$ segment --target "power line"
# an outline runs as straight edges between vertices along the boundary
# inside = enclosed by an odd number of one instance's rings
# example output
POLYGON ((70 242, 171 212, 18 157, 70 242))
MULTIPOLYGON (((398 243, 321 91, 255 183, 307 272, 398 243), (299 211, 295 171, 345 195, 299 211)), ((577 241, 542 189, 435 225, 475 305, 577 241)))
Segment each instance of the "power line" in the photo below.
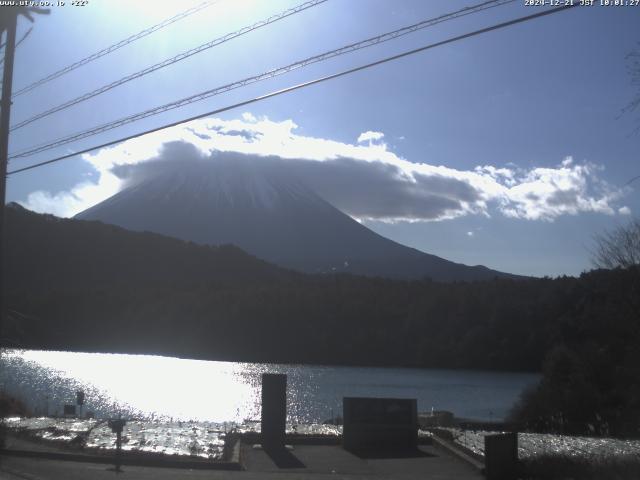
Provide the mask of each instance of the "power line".
POLYGON ((501 23, 411 50, 373 62, 292 86, 241 102, 204 113, 131 135, 114 140, 79 151, 8 172, 7 175, 18 173, 61 161, 79 155, 110 146, 168 128, 244 106, 327 81, 390 62, 434 48, 493 31, 556 13, 578 6, 578 4, 572 4, 547 10, 501 23))
POLYGON ((115 51, 133 42, 200 11, 218 2, 220 0, 207 0, 199 4, 159 23, 126 38, 89 56, 82 59, 32 83, 14 92, 13 98, 28 92, 38 87, 70 72, 99 58, 115 51))
MULTIPOLYGON (((27 32, 26 31, 18 42, 17 40, 15 47, 17 48, 31 33, 33 29, 33 27, 30 27, 27 32)), ((0 48, 1 48, 5 47, 5 43, 1 43, 3 44, 0 44, 0 48)))
MULTIPOLYGON (((30 27, 23 35, 20 39, 20 40, 16 42, 15 46, 16 50, 20 45, 31 33, 34 27, 30 27)), ((0 64, 1 66, 4 62, 4 57, 3 57, 1 58, 0 59, 0 64)), ((0 47, 1 48, 5 46, 5 44, 1 44, 0 47)))
POLYGON ((640 179, 640 175, 639 175, 630 179, 624 186, 625 187, 629 185, 635 181, 639 179, 640 179))
POLYGON ((328 0, 311 0, 294 7, 286 10, 251 25, 230 33, 170 58, 96 89, 36 115, 18 123, 11 127, 11 131, 18 129, 40 119, 65 109, 99 95, 126 83, 171 65, 214 47, 290 16, 323 3, 328 0))
POLYGON ((82 139, 155 115, 200 101, 239 88, 284 74, 303 67, 395 39, 433 25, 508 3, 515 0, 491 0, 431 19, 425 20, 415 24, 317 55, 305 59, 273 70, 212 89, 114 121, 47 143, 32 147, 10 155, 11 159, 26 157, 82 139))

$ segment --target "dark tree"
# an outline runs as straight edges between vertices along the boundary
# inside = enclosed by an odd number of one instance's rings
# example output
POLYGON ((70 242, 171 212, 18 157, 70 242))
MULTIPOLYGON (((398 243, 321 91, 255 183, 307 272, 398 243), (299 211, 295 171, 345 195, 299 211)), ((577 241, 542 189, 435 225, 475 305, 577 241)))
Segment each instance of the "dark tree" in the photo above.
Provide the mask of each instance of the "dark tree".
POLYGON ((617 268, 625 268, 634 267, 640 265, 640 220, 634 219, 626 225, 604 233, 595 236, 596 247, 592 257, 592 263, 598 268, 612 269, 617 268))

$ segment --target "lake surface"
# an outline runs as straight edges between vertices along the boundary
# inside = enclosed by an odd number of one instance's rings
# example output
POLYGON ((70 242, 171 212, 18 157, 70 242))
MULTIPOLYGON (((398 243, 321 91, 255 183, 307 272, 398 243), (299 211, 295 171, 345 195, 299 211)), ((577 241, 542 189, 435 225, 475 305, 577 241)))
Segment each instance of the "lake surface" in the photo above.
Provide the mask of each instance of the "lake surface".
POLYGON ((426 369, 374 368, 288 365, 189 360, 156 356, 11 350, 3 353, 1 360, 0 381, 5 391, 25 400, 34 413, 42 415, 61 414, 63 405, 75 403, 75 392, 80 389, 86 393, 84 412, 91 411, 100 419, 121 414, 130 418, 186 420, 241 424, 260 420, 261 373, 283 373, 288 375, 288 423, 293 424, 315 424, 342 414, 342 397, 347 396, 417 398, 419 411, 448 410, 460 417, 482 420, 502 420, 525 388, 536 383, 540 377, 536 374, 426 369))

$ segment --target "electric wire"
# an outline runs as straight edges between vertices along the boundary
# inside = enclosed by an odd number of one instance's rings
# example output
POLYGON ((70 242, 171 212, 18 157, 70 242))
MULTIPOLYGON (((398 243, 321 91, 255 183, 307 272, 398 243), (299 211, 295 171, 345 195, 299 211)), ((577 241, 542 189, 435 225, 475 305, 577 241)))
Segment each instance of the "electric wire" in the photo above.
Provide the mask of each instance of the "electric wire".
POLYGON ((91 136, 155 115, 178 108, 255 83, 282 75, 303 67, 395 39, 414 32, 437 24, 508 3, 512 3, 515 0, 490 0, 481 3, 395 30, 310 57, 279 68, 221 86, 159 106, 65 137, 11 154, 9 158, 13 159, 26 157, 91 136))
POLYGON ((133 42, 149 35, 159 30, 200 11, 216 3, 221 0, 207 0, 199 4, 175 15, 157 24, 128 37, 80 60, 48 75, 14 92, 12 98, 19 96, 62 76, 95 60, 113 52, 133 42))
POLYGON ((569 4, 514 19, 440 41, 356 67, 295 85, 247 100, 220 108, 141 132, 97 145, 78 151, 24 167, 10 171, 7 175, 14 174, 30 170, 61 161, 69 158, 113 145, 195 120, 214 115, 271 98, 310 86, 341 77, 419 53, 427 50, 493 31, 529 21, 573 8, 579 4, 569 4))
POLYGON ((328 0, 311 0, 286 10, 253 24, 210 41, 199 46, 184 52, 132 74, 126 76, 68 101, 45 111, 37 114, 12 126, 9 131, 14 131, 38 120, 90 99, 131 81, 186 59, 192 56, 273 23, 323 3, 328 0))
POLYGON ((625 183, 624 187, 628 186, 637 180, 639 180, 640 179, 640 175, 639 175, 632 178, 626 183, 625 183))
MULTIPOLYGON (((15 47, 13 48, 17 49, 24 40, 26 40, 31 33, 34 27, 30 27, 22 36, 16 43, 15 47)), ((4 62, 4 57, 3 55, 0 59, 0 64, 1 66, 4 62)), ((3 43, 0 47, 0 48, 4 48, 5 44, 3 43)), ((1 80, 0 82, 0 86, 2 84, 1 80)))
POLYGON ((9 159, 22 158, 96 134, 157 114, 236 89, 254 83, 281 75, 302 67, 371 46, 391 40, 439 23, 475 13, 491 8, 514 2, 516 0, 488 0, 476 5, 468 7, 389 32, 318 55, 306 59, 265 73, 238 81, 167 104, 118 120, 50 142, 47 142, 20 150, 11 154, 9 159))
MULTIPOLYGON (((33 29, 33 27, 30 27, 16 43, 15 47, 17 48, 31 33, 33 29)), ((0 44, 0 48, 4 48, 5 47, 5 43, 1 43, 3 44, 0 44)))

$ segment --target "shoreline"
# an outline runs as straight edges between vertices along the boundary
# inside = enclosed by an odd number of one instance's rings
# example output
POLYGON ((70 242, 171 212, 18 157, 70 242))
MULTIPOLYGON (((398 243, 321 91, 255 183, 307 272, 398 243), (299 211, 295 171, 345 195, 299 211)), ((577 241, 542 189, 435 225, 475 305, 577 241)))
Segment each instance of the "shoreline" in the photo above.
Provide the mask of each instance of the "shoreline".
POLYGON ((175 468, 204 469, 240 470, 238 453, 240 446, 234 445, 239 439, 231 437, 229 445, 225 442, 221 458, 204 458, 200 456, 161 452, 151 452, 134 449, 125 449, 119 452, 115 448, 87 447, 76 442, 43 438, 36 435, 34 431, 7 429, 5 437, 5 446, 0 451, 0 455, 91 463, 175 468))

